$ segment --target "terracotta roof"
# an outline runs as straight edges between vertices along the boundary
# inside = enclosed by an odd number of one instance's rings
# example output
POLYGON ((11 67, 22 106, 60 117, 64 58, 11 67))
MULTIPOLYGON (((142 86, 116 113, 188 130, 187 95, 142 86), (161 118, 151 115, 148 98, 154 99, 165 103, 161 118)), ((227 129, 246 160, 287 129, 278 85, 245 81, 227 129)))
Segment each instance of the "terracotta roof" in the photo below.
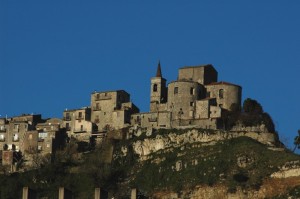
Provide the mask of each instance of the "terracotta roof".
POLYGON ((221 81, 219 82, 214 82, 207 85, 205 86, 219 85, 228 85, 241 87, 241 86, 227 82, 221 81))

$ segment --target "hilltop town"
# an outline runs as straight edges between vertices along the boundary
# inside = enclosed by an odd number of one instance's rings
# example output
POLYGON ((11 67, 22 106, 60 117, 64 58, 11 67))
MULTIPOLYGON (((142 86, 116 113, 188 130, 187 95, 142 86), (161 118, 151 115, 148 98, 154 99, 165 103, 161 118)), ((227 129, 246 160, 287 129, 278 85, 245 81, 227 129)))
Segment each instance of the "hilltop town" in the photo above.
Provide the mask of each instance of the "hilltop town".
POLYGON ((179 68, 178 79, 166 84, 167 80, 163 77, 160 63, 158 63, 156 74, 151 80, 150 103, 150 112, 140 113, 138 108, 130 99, 130 94, 123 90, 107 91, 96 92, 91 93, 91 103, 86 107, 63 111, 63 118, 59 118, 43 119, 40 114, 24 114, 9 118, 0 118, 0 148, 2 151, 2 165, 13 165, 13 152, 20 152, 30 166, 30 155, 37 153, 44 155, 53 153, 59 148, 63 147, 66 138, 75 138, 77 141, 88 142, 93 138, 100 142, 103 138, 107 136, 107 132, 123 130, 121 137, 126 137, 126 129, 133 127, 161 129, 162 128, 166 129, 187 127, 192 127, 208 129, 222 129, 224 125, 221 120, 223 112, 235 106, 241 106, 241 100, 242 90, 241 86, 222 81, 218 81, 218 73, 212 65, 192 66, 179 68))
MULTIPOLYGON (((132 187, 131 198, 137 199, 137 193, 155 198, 222 198, 232 196, 239 198, 264 198, 277 195, 284 192, 288 194, 290 189, 297 186, 300 173, 300 165, 299 156, 287 150, 279 140, 272 119, 254 99, 247 99, 242 103, 242 86, 218 80, 218 71, 211 65, 190 66, 179 68, 177 80, 166 82, 159 62, 155 74, 151 79, 149 112, 140 112, 138 107, 130 100, 130 94, 123 90, 92 92, 90 104, 85 107, 62 111, 62 118, 43 119, 40 114, 28 114, 7 118, 0 118, 0 144, 2 164, 0 168, 2 174, 20 173, 20 176, 12 178, 11 182, 16 189, 23 190, 23 196, 28 198, 31 192, 47 198, 57 197, 56 191, 59 185, 59 198, 67 198, 62 195, 69 193, 70 198, 91 198, 93 194, 99 199, 102 192, 111 197, 127 197, 132 187), (71 180, 80 176, 87 181, 71 180), (274 183, 281 187, 273 191, 274 183)), ((1 189, 8 189, 10 177, 3 175, 1 189)), ((5 191, 1 195, 19 197, 20 193, 5 191)))

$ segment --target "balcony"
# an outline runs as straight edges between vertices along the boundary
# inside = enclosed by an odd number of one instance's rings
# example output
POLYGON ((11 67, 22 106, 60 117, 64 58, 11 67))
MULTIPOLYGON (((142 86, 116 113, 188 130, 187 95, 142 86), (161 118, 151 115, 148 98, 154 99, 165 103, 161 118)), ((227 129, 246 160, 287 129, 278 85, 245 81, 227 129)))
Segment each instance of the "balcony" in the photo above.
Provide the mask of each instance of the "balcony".
POLYGON ((78 116, 77 115, 76 120, 84 120, 84 117, 82 116, 78 116))
POLYGON ((0 132, 6 132, 6 128, 2 128, 1 127, 0 132))
POLYGON ((5 142, 5 138, 0 138, 0 142, 5 142))
POLYGON ((12 141, 14 142, 18 142, 19 140, 19 138, 13 138, 12 141))
POLYGON ((66 127, 66 131, 71 131, 71 127, 66 127))
POLYGON ((63 117, 63 120, 66 121, 71 121, 71 117, 63 117))
POLYGON ((38 142, 44 142, 44 138, 38 138, 38 142))

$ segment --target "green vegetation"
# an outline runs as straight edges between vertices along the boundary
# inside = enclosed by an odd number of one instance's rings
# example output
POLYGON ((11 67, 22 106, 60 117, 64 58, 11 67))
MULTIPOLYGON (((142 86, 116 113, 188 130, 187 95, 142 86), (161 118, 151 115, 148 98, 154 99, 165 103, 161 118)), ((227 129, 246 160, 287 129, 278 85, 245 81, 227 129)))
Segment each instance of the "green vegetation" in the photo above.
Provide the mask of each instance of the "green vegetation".
POLYGON ((297 148, 300 149, 300 130, 298 130, 298 135, 294 138, 294 142, 295 148, 294 146, 293 153, 297 148))
MULTIPOLYGON (((244 189, 258 189, 262 183, 263 179, 269 176, 285 163, 290 161, 299 160, 299 156, 288 151, 278 152, 270 150, 264 145, 250 138, 244 137, 227 140, 211 146, 203 146, 200 144, 191 144, 185 145, 183 150, 180 148, 171 148, 168 152, 160 151, 151 155, 151 159, 133 165, 131 170, 127 172, 131 187, 138 187, 142 192, 150 194, 155 191, 171 190, 177 192, 184 188, 191 188, 197 185, 205 184, 206 185, 224 184, 229 187, 228 192, 235 192, 236 188, 240 187, 244 189), (244 158, 247 164, 243 167, 237 165, 240 157, 244 158), (181 169, 176 172, 176 163, 181 165, 181 169)), ((119 163, 114 165, 116 170, 123 167, 121 163, 132 154, 128 152, 126 157, 120 157, 114 161, 119 163)))
MULTIPOLYGON (((58 186, 63 186, 72 191, 75 198, 93 198, 93 192, 95 187, 100 187, 106 189, 117 198, 123 198, 129 195, 130 187, 138 187, 141 192, 148 195, 156 191, 173 191, 178 192, 186 188, 192 188, 198 185, 207 185, 211 186, 221 184, 228 187, 228 192, 235 192, 238 187, 245 189, 258 189, 261 185, 264 179, 277 170, 287 162, 299 160, 299 156, 288 151, 274 151, 270 150, 264 145, 248 137, 242 137, 221 141, 214 145, 206 145, 203 143, 195 143, 183 145, 179 147, 172 147, 152 153, 146 161, 141 161, 137 154, 135 154, 132 147, 134 142, 147 138, 154 138, 157 136, 164 136, 171 132, 179 135, 187 132, 187 130, 158 130, 148 137, 144 134, 138 137, 128 140, 117 141, 113 140, 108 140, 103 144, 101 148, 97 148, 92 152, 78 154, 78 146, 73 143, 69 144, 64 150, 60 151, 56 154, 56 161, 50 164, 44 165, 42 168, 22 173, 15 173, 8 176, 4 175, 0 176, 0 198, 21 198, 21 190, 23 186, 28 186, 33 189, 41 196, 46 196, 50 199, 57 198, 58 190, 58 186), (108 158, 112 145, 114 149, 114 157, 111 163, 108 158), (126 155, 121 151, 126 149, 126 155)), ((211 131, 196 129, 213 135, 215 131, 211 131)))
POLYGON ((235 125, 240 124, 247 127, 253 126, 257 126, 263 124, 264 124, 268 131, 271 132, 275 133, 275 126, 271 117, 268 113, 263 111, 263 108, 260 103, 259 103, 255 100, 248 98, 244 101, 244 102, 242 107, 240 107, 235 104, 232 105, 231 110, 232 111, 223 110, 224 114, 222 116, 223 123, 225 129, 230 129, 235 125))

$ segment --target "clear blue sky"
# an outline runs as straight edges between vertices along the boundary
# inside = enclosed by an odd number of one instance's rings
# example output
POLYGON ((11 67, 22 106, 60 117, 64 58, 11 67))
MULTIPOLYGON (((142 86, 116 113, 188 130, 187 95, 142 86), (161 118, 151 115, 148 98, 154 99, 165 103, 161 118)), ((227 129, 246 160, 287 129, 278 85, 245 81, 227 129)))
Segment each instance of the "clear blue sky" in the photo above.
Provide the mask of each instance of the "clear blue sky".
POLYGON ((123 89, 129 92, 134 103, 143 111, 149 111, 150 78, 154 76, 158 60, 160 59, 164 77, 169 81, 177 79, 178 67, 210 63, 219 71, 219 80, 227 81, 241 85, 243 89, 243 99, 250 97, 259 101, 267 112, 271 114, 283 142, 290 145, 300 126, 299 120, 300 108, 300 92, 299 85, 300 63, 300 0, 282 1, 201 1, 137 1, 93 1, 78 1, 74 0, 46 1, 0 0, 0 114, 11 116, 27 113, 40 113, 45 117, 61 117, 64 109, 77 108, 90 105, 90 93, 95 90, 99 91, 123 89))

